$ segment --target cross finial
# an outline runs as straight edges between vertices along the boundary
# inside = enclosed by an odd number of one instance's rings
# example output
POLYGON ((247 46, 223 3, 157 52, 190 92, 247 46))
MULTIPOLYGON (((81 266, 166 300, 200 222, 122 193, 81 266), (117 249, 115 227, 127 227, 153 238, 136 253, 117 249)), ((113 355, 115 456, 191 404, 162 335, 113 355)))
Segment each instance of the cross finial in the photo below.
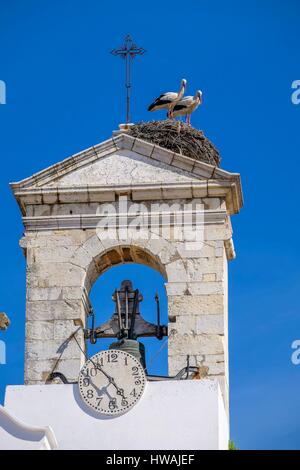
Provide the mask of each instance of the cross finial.
POLYGON ((124 45, 123 45, 117 49, 114 49, 110 52, 114 55, 119 56, 125 60, 125 76, 126 98, 126 124, 130 123, 130 106, 131 84, 131 63, 133 59, 136 55, 142 55, 147 51, 142 48, 137 46, 133 41, 130 35, 126 35, 125 40, 124 45))

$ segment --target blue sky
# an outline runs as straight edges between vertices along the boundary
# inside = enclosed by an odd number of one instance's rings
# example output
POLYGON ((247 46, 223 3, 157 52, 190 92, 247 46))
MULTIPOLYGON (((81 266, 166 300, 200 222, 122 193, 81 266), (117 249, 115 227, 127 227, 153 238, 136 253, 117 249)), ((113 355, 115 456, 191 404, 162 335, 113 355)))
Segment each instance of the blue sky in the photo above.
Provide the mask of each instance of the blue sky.
MULTIPOLYGON (((180 1, 124 2, 36 0, 0 0, 0 78, 7 84, 7 105, 0 105, 0 154, 1 230, 0 309, 9 313, 13 325, 0 336, 7 344, 7 365, 0 365, 0 384, 2 396, 5 385, 23 383, 25 278, 25 262, 18 242, 23 230, 19 211, 8 186, 8 182, 19 180, 72 154, 106 139, 124 118, 124 86, 122 61, 108 54, 111 49, 120 45, 128 32, 136 42, 147 50, 145 56, 135 59, 133 79, 132 121, 153 119, 145 109, 158 92, 177 89, 181 77, 188 79, 188 94, 193 94, 200 87, 203 91, 203 105, 192 117, 193 126, 203 130, 221 152, 223 169, 241 173, 245 200, 241 213, 232 219, 237 257, 229 269, 231 434, 241 449, 284 448, 300 449, 299 397, 300 367, 291 363, 291 342, 300 337, 299 292, 300 234, 298 184, 300 107, 291 103, 291 83, 300 78, 299 18, 300 6, 298 0, 206 1, 180 1)), ((123 266, 99 279, 92 293, 94 305, 98 302, 109 315, 112 309, 110 294, 122 278, 130 276, 145 296, 145 317, 154 319, 154 295, 157 288, 163 299, 164 316, 166 309, 162 278, 148 269, 123 266)), ((163 370, 164 349, 152 366, 157 370, 163 370)), ((165 113, 157 113, 157 118, 163 118, 165 113)))

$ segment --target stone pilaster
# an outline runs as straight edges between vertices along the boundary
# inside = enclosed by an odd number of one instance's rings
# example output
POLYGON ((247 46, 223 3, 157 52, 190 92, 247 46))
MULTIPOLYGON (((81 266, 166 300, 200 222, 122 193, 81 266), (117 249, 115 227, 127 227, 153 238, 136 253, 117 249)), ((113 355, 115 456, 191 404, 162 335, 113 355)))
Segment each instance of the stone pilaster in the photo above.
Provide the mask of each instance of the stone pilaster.
POLYGON ((224 242, 231 234, 230 228, 225 223, 223 227, 211 225, 205 226, 205 238, 203 248, 200 252, 190 258, 187 251, 185 258, 166 267, 169 281, 167 285, 169 322, 169 374, 174 375, 187 364, 187 354, 190 358, 190 364, 198 367, 203 366, 207 367, 207 378, 218 378, 227 410, 229 401, 228 396, 228 323, 227 258, 224 242))
POLYGON ((82 327, 85 326, 88 302, 84 285, 86 272, 85 267, 72 263, 71 259, 78 246, 75 233, 70 232, 66 238, 66 232, 62 232, 43 234, 33 238, 30 234, 22 241, 22 245, 25 249, 27 264, 26 326, 25 375, 25 384, 44 383, 55 366, 55 372, 62 372, 69 381, 76 381, 81 367, 84 361, 84 356, 73 337, 74 335, 84 352, 85 347, 82 327))

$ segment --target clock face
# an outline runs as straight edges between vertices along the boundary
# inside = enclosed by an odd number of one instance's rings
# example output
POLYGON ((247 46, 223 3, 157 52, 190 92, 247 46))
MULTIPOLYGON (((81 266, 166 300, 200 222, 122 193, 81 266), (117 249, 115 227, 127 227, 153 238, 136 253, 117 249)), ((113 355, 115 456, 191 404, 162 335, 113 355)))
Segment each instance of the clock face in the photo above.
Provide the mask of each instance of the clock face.
POLYGON ((101 414, 115 416, 122 414, 127 411, 136 404, 143 394, 146 384, 146 378, 144 370, 141 364, 135 357, 128 353, 123 351, 111 349, 97 353, 88 360, 80 371, 78 383, 81 396, 85 403, 95 411, 101 414))

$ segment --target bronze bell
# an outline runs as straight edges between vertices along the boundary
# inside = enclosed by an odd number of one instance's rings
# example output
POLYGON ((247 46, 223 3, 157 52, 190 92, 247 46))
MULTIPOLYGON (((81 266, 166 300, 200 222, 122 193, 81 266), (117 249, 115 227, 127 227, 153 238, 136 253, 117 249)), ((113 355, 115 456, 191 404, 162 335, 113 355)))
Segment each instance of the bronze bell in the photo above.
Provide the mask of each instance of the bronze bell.
POLYGON ((132 339, 124 338, 120 340, 111 344, 108 349, 111 349, 120 350, 128 353, 135 357, 142 365, 145 370, 146 368, 145 348, 144 344, 134 339, 132 339))

